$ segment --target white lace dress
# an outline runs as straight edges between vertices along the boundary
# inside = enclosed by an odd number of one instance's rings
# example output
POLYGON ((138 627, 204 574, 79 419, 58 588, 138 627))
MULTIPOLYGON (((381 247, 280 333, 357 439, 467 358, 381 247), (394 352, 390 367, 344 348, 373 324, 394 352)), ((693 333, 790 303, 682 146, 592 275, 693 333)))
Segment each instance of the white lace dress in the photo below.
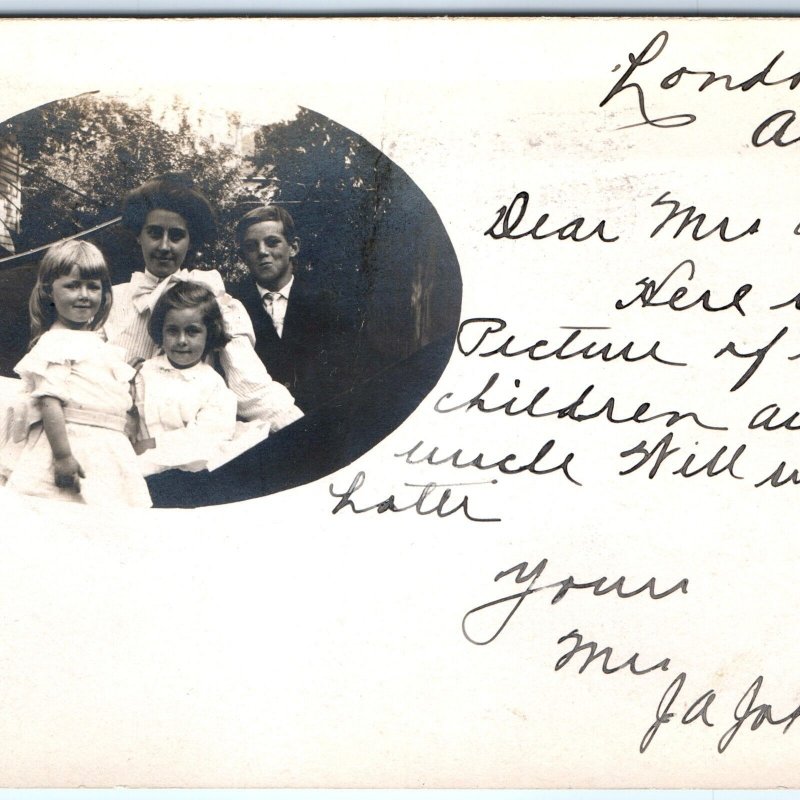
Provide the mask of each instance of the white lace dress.
POLYGON ((211 366, 202 362, 185 369, 178 369, 172 366, 166 356, 162 354, 144 362, 135 380, 135 399, 140 421, 140 439, 154 438, 155 448, 144 451, 139 457, 139 464, 144 474, 149 475, 173 468, 189 471, 197 471, 205 468, 209 458, 215 457, 221 447, 234 436, 236 429, 237 398, 211 366))
POLYGON ((0 475, 9 489, 25 494, 105 507, 149 507, 151 503, 146 484, 137 463, 136 455, 125 432, 128 412, 132 406, 130 383, 136 373, 124 360, 124 351, 109 344, 96 332, 57 329, 46 332, 32 349, 15 367, 29 396, 27 434, 22 441, 7 443, 0 454, 0 475), (79 493, 55 486, 53 454, 42 425, 37 400, 43 397, 54 397, 62 401, 70 449, 84 472, 79 493))

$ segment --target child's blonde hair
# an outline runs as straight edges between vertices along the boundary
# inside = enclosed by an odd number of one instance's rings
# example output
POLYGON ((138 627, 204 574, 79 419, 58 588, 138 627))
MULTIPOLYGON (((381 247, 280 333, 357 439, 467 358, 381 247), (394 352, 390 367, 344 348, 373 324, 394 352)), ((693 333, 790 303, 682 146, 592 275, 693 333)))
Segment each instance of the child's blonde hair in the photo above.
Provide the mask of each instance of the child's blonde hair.
POLYGON ((103 291, 100 307, 89 327, 94 330, 102 326, 108 318, 112 303, 112 292, 110 275, 103 255, 95 245, 81 240, 71 240, 53 245, 49 248, 40 262, 37 280, 30 297, 29 304, 31 331, 30 348, 50 328, 57 318, 52 295, 53 282, 58 278, 69 275, 76 266, 82 279, 100 279, 103 291))

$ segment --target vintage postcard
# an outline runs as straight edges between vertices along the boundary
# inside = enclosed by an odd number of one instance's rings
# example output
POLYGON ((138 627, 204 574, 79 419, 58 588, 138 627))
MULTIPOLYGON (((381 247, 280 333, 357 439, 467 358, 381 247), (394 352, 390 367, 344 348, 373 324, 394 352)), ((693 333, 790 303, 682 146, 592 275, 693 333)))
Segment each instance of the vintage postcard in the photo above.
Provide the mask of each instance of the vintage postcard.
POLYGON ((800 214, 797 19, 636 18, 3 20, 0 80, 0 708, 0 784, 5 786, 384 787, 795 787, 800 781, 800 652, 794 634, 800 596, 797 506, 800 487, 800 214))

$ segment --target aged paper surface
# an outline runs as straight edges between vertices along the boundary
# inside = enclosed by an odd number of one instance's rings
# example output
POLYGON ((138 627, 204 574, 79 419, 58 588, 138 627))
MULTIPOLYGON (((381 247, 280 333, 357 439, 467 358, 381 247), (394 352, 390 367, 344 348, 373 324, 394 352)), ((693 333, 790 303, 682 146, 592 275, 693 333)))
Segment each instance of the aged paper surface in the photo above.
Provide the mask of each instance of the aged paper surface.
POLYGON ((194 110, 268 123, 285 107, 311 109, 363 137, 408 174, 436 209, 458 259, 463 289, 457 344, 439 381, 408 418, 355 461, 307 484, 240 503, 195 509, 98 510, 4 494, 0 554, 0 783, 7 786, 768 787, 797 786, 800 692, 794 624, 799 600, 796 522, 800 274, 796 268, 800 219, 795 112, 800 66, 795 20, 613 19, 3 21, 0 119, 90 90, 121 98, 180 98, 194 110))

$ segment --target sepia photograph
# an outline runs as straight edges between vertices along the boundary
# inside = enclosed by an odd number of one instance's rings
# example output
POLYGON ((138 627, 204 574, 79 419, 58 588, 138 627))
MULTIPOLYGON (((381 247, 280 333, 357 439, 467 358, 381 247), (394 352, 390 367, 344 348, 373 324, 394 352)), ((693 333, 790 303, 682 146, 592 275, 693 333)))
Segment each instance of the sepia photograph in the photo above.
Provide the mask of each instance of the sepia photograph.
POLYGON ((353 462, 405 419, 435 384, 450 356, 460 314, 461 280, 457 258, 436 210, 409 175, 360 135, 306 107, 285 108, 282 118, 267 121, 215 106, 210 109, 168 93, 137 99, 95 92, 55 101, 17 115, 0 124, 0 370, 6 423, 3 468, 7 489, 39 496, 94 503, 192 507, 251 499, 315 480, 353 462), (98 435, 113 441, 120 453, 107 459, 98 435), (63 313, 58 301, 62 285, 76 298, 65 296, 63 313), (119 486, 99 485, 116 473, 119 486), (75 364, 75 374, 63 374, 66 361, 75 364))

